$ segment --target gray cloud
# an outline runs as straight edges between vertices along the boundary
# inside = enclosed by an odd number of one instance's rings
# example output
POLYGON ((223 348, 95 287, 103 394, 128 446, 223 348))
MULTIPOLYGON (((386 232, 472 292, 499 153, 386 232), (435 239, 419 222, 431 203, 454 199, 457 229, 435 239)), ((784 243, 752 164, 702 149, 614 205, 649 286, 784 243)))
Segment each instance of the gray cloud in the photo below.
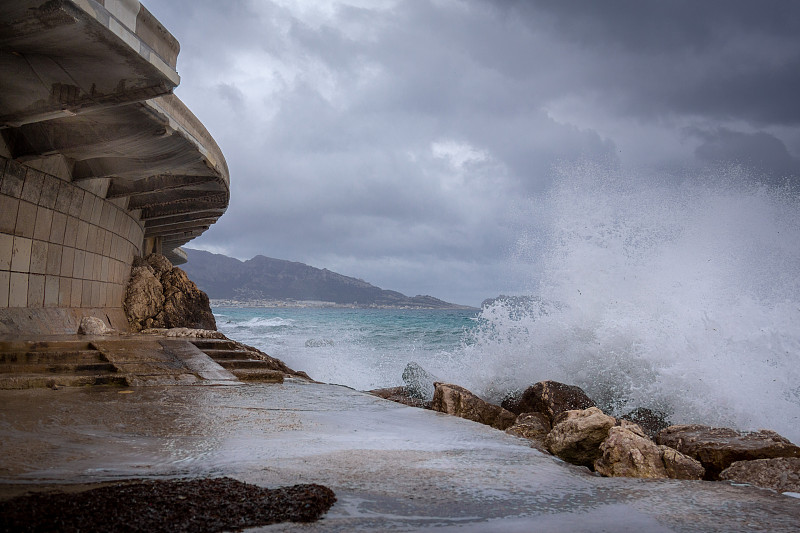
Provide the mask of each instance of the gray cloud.
POLYGON ((231 171, 232 197, 228 213, 193 245, 244 258, 259 254, 311 263, 410 294, 425 293, 472 305, 498 293, 522 289, 511 258, 521 231, 533 231, 524 206, 543 197, 554 179, 553 164, 578 159, 601 160, 608 164, 684 168, 729 161, 759 165, 771 176, 797 173, 800 150, 800 60, 800 38, 796 34, 800 5, 795 2, 554 2, 459 0, 338 1, 238 1, 234 2, 154 0, 145 4, 181 41, 179 95, 207 126, 224 151, 231 171))

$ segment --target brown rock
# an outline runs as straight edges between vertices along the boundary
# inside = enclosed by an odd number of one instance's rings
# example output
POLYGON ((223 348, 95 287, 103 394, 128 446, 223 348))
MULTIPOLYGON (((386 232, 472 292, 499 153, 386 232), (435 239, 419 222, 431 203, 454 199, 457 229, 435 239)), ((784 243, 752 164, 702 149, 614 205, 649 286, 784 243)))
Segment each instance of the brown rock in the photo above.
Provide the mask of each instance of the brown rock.
POLYGON ((160 279, 164 273, 170 271, 173 267, 172 263, 164 256, 153 252, 144 259, 145 263, 149 265, 153 270, 156 277, 160 279))
POLYGON ((145 265, 133 268, 126 292, 124 308, 132 331, 137 332, 145 328, 146 321, 158 314, 163 306, 164 300, 163 288, 160 282, 154 275, 151 267, 145 265))
POLYGON ((754 432, 741 432, 728 428, 716 428, 700 425, 678 425, 666 428, 658 434, 657 443, 676 449, 682 453, 700 461, 706 470, 705 479, 713 480, 717 479, 721 471, 737 461, 764 459, 779 457, 800 457, 800 448, 773 431, 761 430, 754 432))
POLYGON ((160 327, 173 328, 182 327, 211 330, 216 330, 216 322, 210 307, 208 296, 191 281, 182 269, 175 267, 163 273, 161 279, 165 298, 162 313, 160 319, 160 327))
POLYGON ((534 440, 544 441, 551 428, 550 422, 547 416, 542 413, 535 413, 523 413, 518 416, 513 425, 506 430, 507 433, 534 440))
POLYGON ((800 492, 800 457, 781 457, 780 458, 749 460, 751 461, 736 461, 720 473, 719 478, 740 483, 748 483, 759 487, 768 488, 781 492, 800 492))
POLYGON ((517 415, 527 412, 540 412, 545 414, 552 423, 560 413, 570 410, 580 410, 595 406, 594 402, 588 397, 580 387, 568 385, 553 381, 542 381, 526 389, 518 399, 509 399, 503 402, 502 406, 517 415))
POLYGON ((595 471, 605 476, 617 477, 652 478, 656 479, 668 477, 662 458, 662 451, 653 441, 649 439, 639 426, 630 422, 624 421, 621 426, 611 427, 606 438, 599 447, 601 455, 594 463, 595 471))
POLYGON ((147 258, 135 260, 130 281, 127 288, 124 306, 131 330, 137 332, 144 329, 161 328, 186 328, 210 330, 216 330, 216 323, 210 308, 209 299, 187 276, 184 271, 173 266, 163 255, 151 254, 147 258))
POLYGON ((551 429, 550 422, 546 415, 542 413, 523 413, 518 416, 513 425, 506 429, 506 433, 525 438, 531 441, 534 446, 542 451, 546 451, 544 443, 547 435, 551 429))
POLYGON ((583 410, 570 410, 560 414, 554 422, 553 428, 547 436, 545 444, 551 453, 572 464, 587 466, 592 468, 596 460, 601 456, 600 445, 608 436, 610 428, 614 426, 616 421, 613 417, 606 415, 596 407, 591 407, 583 410))
POLYGON ((668 477, 672 479, 695 480, 703 479, 706 471, 700 462, 685 455, 672 448, 663 445, 659 445, 662 454, 662 458, 668 477))
POLYGON ((457 385, 438 383, 434 383, 435 390, 432 405, 433 410, 489 425, 497 429, 504 430, 512 425, 516 419, 515 415, 499 406, 491 404, 481 399, 466 389, 457 385))

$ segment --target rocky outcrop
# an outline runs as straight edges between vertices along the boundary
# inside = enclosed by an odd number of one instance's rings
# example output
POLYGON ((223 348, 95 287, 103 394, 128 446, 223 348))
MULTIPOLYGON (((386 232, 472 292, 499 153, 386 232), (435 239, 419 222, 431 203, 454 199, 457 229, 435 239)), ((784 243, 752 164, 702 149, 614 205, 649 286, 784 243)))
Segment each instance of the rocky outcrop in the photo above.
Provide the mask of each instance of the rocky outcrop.
POLYGON ((701 463, 665 446, 659 446, 649 438, 641 427, 628 421, 622 421, 621 425, 611 428, 605 441, 600 445, 601 457, 595 461, 595 471, 605 476, 612 477, 695 479, 701 479, 705 473, 701 463))
POLYGON ((560 413, 570 410, 580 410, 594 407, 595 403, 590 399, 580 387, 568 385, 554 381, 541 381, 527 388, 519 398, 510 398, 501 403, 504 408, 518 415, 527 412, 540 412, 545 414, 552 423, 560 413))
POLYGON ((556 417, 552 428, 545 441, 545 445, 551 453, 572 464, 581 465, 593 468, 596 460, 601 456, 600 445, 608 436, 610 430, 616 423, 616 419, 604 414, 597 406, 582 410, 569 410, 556 417))
POLYGON ((780 458, 762 459, 747 461, 736 461, 720 473, 719 479, 742 483, 748 483, 759 487, 768 488, 781 492, 795 492, 800 493, 800 457, 781 457, 780 458))
POLYGON ((525 438, 531 441, 534 446, 545 451, 545 440, 551 429, 550 420, 542 413, 523 413, 517 417, 513 425, 506 429, 506 433, 525 438))
POLYGON ((504 430, 513 425, 516 418, 514 414, 499 406, 491 404, 481 399, 466 389, 457 385, 438 383, 434 384, 435 390, 432 405, 433 410, 489 425, 497 429, 504 430))
POLYGON ((162 254, 152 254, 143 260, 137 260, 132 269, 131 276, 126 292, 124 307, 131 331, 136 332, 146 329, 157 328, 186 328, 216 330, 216 323, 210 308, 208 296, 189 279, 184 271, 172 265, 162 254))
POLYGON ((706 471, 705 479, 717 480, 720 473, 736 461, 743 461, 781 457, 800 457, 800 448, 773 431, 761 430, 754 432, 741 432, 728 428, 717 428, 700 425, 679 425, 668 427, 660 432, 657 437, 658 444, 666 445, 701 462, 706 471))

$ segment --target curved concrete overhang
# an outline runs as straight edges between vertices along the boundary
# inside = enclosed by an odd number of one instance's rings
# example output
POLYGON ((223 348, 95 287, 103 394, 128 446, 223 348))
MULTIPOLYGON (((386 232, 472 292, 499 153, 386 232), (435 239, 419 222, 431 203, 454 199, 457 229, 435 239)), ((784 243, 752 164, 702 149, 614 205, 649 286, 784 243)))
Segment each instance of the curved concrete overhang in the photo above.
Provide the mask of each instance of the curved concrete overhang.
MULTIPOLYGON (((55 160, 71 182, 94 182, 91 190, 133 213, 144 224, 144 251, 155 249, 168 253, 202 233, 224 213, 229 201, 229 177, 227 165, 219 148, 203 125, 171 91, 180 82, 175 68, 179 47, 174 37, 136 0, 16 0, 0 6, 0 131, 9 157, 32 167, 42 168, 43 162, 55 160)), ((180 261, 180 253, 171 256, 180 261)))

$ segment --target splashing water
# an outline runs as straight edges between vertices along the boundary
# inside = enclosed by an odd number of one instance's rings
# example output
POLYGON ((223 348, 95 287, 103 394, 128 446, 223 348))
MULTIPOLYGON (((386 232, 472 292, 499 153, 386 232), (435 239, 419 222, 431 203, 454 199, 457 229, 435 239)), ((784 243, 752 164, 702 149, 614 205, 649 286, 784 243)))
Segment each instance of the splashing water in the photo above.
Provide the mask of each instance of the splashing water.
POLYGON ((456 378, 491 398, 546 378, 579 385, 604 408, 618 415, 640 406, 667 411, 672 422, 730 425, 743 429, 770 428, 800 443, 800 201, 796 193, 755 184, 742 168, 734 168, 678 183, 673 179, 639 179, 586 163, 562 167, 557 184, 543 203, 548 223, 543 251, 532 268, 537 272, 538 287, 528 305, 499 301, 484 309, 472 344, 464 347, 466 363, 456 378))

